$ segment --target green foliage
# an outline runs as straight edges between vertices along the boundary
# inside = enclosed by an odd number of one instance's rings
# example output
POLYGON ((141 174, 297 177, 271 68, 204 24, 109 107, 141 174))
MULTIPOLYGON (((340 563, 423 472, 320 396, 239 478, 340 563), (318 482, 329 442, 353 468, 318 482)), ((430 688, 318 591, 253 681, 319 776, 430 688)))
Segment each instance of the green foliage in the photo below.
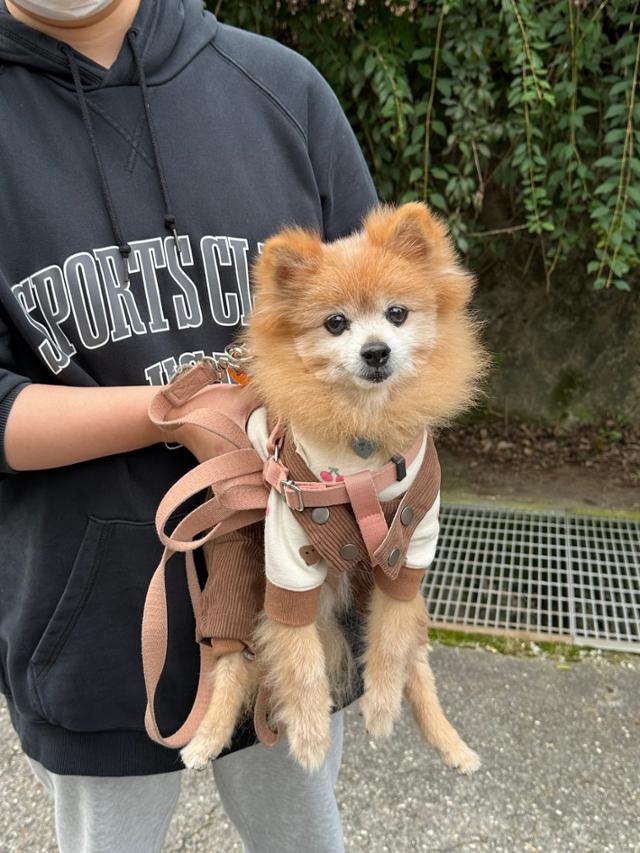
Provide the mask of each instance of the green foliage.
POLYGON ((548 290, 559 263, 584 257, 594 287, 627 290, 640 253, 640 108, 638 86, 640 55, 640 0, 433 0, 348 0, 245 2, 218 1, 215 10, 223 21, 274 37, 304 54, 326 77, 338 95, 360 139, 382 199, 392 201, 424 199, 445 216, 462 253, 490 259, 509 256, 539 258, 548 290))

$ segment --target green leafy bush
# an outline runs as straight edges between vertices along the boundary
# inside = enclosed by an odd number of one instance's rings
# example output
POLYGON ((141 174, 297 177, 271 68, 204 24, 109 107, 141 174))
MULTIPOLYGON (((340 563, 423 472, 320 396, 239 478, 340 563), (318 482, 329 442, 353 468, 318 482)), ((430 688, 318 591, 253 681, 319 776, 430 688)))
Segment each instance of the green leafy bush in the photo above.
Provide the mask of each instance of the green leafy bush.
POLYGON ((301 52, 322 72, 336 91, 359 137, 382 199, 393 201, 424 199, 444 214, 463 253, 502 258, 512 239, 528 253, 527 268, 534 255, 540 259, 547 289, 558 266, 569 259, 584 258, 594 287, 629 290, 640 249, 640 179, 638 79, 640 54, 640 3, 624 0, 456 0, 424 2, 417 0, 238 2, 219 1, 214 9, 223 21, 274 37, 301 52))

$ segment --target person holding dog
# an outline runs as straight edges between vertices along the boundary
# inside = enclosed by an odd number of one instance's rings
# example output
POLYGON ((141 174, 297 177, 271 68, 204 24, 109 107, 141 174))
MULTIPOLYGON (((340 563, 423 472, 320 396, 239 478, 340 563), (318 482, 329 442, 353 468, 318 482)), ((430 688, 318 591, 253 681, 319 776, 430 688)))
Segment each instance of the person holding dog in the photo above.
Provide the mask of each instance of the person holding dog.
MULTIPOLYGON (((223 25, 196 0, 0 0, 0 166, 3 237, 0 251, 0 682, 14 727, 33 770, 54 797, 58 843, 62 853, 160 851, 179 792, 182 767, 177 753, 154 744, 143 731, 144 689, 139 651, 140 620, 146 588, 160 551, 152 519, 160 497, 193 463, 186 449, 167 447, 145 413, 156 386, 167 382, 180 366, 222 351, 251 312, 250 266, 265 239, 287 223, 315 228, 326 241, 352 232, 378 200, 366 165, 338 100, 318 73, 304 58, 268 39, 223 25)), ((333 789, 340 766, 342 719, 334 714, 332 749, 322 770, 308 775, 289 758, 285 742, 271 751, 255 743, 253 731, 239 731, 228 754, 212 765, 222 802, 249 852, 338 853, 344 843, 333 789)), ((181 722, 193 694, 197 664, 188 596, 180 581, 171 589, 173 653, 164 674, 160 724, 168 731, 181 722)))

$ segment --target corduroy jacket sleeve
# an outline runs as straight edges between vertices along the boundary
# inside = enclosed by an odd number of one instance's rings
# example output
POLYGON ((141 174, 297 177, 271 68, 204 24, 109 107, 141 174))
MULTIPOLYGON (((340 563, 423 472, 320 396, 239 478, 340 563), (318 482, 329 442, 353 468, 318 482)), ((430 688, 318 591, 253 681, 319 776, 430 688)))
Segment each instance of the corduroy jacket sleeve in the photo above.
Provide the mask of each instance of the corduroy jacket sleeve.
POLYGON ((6 426, 11 408, 20 391, 31 382, 28 378, 16 372, 16 366, 12 351, 10 331, 0 316, 0 475, 13 472, 7 461, 4 446, 4 438, 6 426))
MULTIPOLYGON (((208 543, 203 547, 207 568, 207 579, 200 603, 200 612, 196 614, 196 624, 197 640, 209 642, 237 640, 242 645, 249 645, 257 615, 262 608, 265 587, 264 564, 264 538, 263 523, 259 522, 232 532, 208 543)), ((223 650, 235 651, 233 647, 223 644, 223 650)))

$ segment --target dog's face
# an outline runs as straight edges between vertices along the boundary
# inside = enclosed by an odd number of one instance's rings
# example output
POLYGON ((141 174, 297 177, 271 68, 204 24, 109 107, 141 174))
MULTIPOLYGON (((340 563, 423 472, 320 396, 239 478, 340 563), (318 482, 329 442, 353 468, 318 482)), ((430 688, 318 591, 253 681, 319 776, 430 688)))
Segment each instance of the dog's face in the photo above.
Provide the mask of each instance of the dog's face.
POLYGON ((295 325, 290 330, 292 344, 301 360, 316 378, 337 387, 359 389, 369 395, 384 396, 396 385, 416 372, 420 353, 425 354, 434 344, 437 334, 437 310, 433 294, 412 286, 413 265, 382 251, 375 251, 365 235, 335 242, 322 248, 322 262, 305 286, 306 294, 298 296, 306 303, 300 312, 292 303, 291 310, 295 325))
MULTIPOLYGON (((424 411, 415 405, 415 395, 432 395, 440 414, 449 415, 453 405, 443 402, 440 384, 458 382, 452 358, 464 359, 469 343, 469 325, 464 313, 472 292, 473 278, 459 265, 443 224, 423 204, 411 203, 396 209, 381 207, 369 214, 360 233, 325 245, 316 234, 291 228, 268 240, 255 269, 255 307, 246 339, 250 351, 256 357, 254 375, 270 403, 289 414, 303 404, 321 419, 320 406, 331 409, 334 417, 352 423, 359 417, 382 417, 382 407, 402 397, 406 417, 425 418, 424 411), (347 417, 339 412, 348 407, 362 410, 347 417), (298 390, 297 406, 292 397, 292 386, 298 390), (460 334, 456 345, 454 326, 460 334)), ((398 411, 386 413, 398 419, 398 411)))

